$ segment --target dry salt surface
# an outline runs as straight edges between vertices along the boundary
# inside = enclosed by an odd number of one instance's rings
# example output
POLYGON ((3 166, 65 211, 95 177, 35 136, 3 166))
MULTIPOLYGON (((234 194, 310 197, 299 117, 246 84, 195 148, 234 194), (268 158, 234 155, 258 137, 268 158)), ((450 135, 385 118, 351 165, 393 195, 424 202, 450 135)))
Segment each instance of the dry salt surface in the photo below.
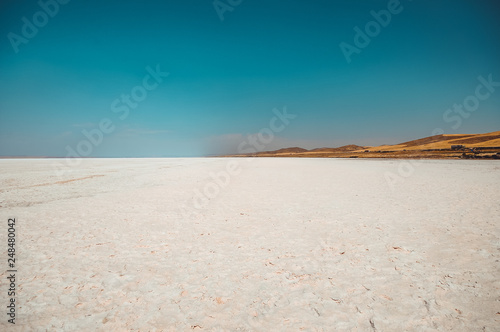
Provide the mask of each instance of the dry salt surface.
POLYGON ((388 185, 386 171, 397 175, 401 160, 287 159, 261 158, 250 161, 246 159, 89 159, 59 177, 52 166, 59 160, 0 160, 0 197, 2 258, 0 299, 4 313, 7 304, 7 218, 15 217, 17 221, 17 314, 15 327, 8 323, 6 313, 1 314, 0 330, 25 331, 161 331, 500 331, 500 206, 500 163, 493 161, 423 161, 388 185), (239 172, 226 179, 220 173, 218 183, 210 176, 226 170, 229 164, 239 172), (206 188, 211 198, 204 200, 200 195, 206 188))

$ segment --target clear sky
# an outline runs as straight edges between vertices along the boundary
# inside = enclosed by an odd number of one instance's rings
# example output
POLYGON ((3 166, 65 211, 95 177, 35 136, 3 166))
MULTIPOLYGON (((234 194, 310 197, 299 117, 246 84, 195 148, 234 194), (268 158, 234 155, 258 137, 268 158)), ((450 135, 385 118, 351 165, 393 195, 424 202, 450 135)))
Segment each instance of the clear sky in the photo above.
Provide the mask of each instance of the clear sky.
POLYGON ((69 148, 76 149, 82 140, 89 140, 81 131, 96 132, 103 118, 114 130, 97 137, 89 155, 94 157, 198 156, 235 152, 238 144, 267 127, 274 116, 273 109, 285 110, 297 116, 265 146, 266 150, 294 146, 311 148, 352 143, 366 145, 400 142, 431 135, 436 127, 447 133, 478 133, 500 130, 500 87, 480 91, 483 97, 473 111, 462 114, 451 111, 443 118, 447 110, 475 95, 480 76, 500 83, 500 3, 495 0, 401 0, 398 7, 393 1, 284 0, 219 0, 215 9, 213 0, 112 1, 73 0, 54 6, 55 0, 44 0, 47 15, 36 1, 1 0, 0 12, 0 155, 66 156, 69 148), (371 12, 383 10, 391 14, 390 21, 382 14, 381 23, 369 23, 376 20, 371 12), (357 47, 355 26, 365 33, 368 23, 370 43, 359 37, 357 47), (358 48, 347 60, 340 44, 358 48), (158 68, 169 75, 156 80, 148 73, 158 68), (128 99, 133 91, 138 102, 128 99))

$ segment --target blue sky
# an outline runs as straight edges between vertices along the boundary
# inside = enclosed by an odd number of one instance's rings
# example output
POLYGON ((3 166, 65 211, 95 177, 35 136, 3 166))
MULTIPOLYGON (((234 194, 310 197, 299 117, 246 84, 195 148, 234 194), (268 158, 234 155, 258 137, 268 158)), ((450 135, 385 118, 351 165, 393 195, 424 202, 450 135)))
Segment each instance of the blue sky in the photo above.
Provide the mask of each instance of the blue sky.
MULTIPOLYGON (((367 145, 399 142, 432 135, 434 128, 441 128, 446 133, 476 133, 500 130, 500 88, 489 95, 456 129, 442 114, 474 93, 480 76, 500 82, 500 23, 498 16, 500 6, 497 1, 431 0, 400 0, 398 14, 391 14, 391 22, 371 38, 369 45, 352 55, 349 64, 339 45, 344 42, 355 46, 355 26, 364 31, 366 24, 375 20, 370 11, 387 10, 389 1, 281 0, 245 0, 234 6, 223 0, 233 10, 224 12, 222 21, 211 0, 157 1, 92 1, 72 0, 65 4, 58 4, 58 11, 44 23, 41 5, 34 1, 7 0, 0 7, 0 155, 66 156, 68 146, 74 149, 86 138, 82 131, 98 130, 101 119, 109 119, 115 128, 91 149, 90 157, 149 157, 199 156, 235 152, 239 143, 268 126, 274 109, 285 109, 298 116, 266 146, 266 150, 292 146, 311 148, 327 146, 333 147, 351 143, 367 145), (142 84, 149 68, 157 67, 168 74, 123 120, 112 109, 111 104, 142 84), (33 24, 34 14, 40 26, 35 36, 26 39, 23 34, 24 17, 33 24), (25 40, 14 39, 13 34, 25 40)), ((41 0, 48 5, 56 0, 41 0)))

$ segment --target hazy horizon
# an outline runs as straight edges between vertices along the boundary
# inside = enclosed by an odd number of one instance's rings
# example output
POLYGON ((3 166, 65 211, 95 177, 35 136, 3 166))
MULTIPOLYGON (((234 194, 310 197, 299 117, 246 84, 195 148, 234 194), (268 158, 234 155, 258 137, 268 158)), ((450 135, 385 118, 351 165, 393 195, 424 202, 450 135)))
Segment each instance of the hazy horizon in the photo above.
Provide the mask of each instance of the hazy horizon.
POLYGON ((239 146, 253 137, 265 151, 296 146, 307 149, 342 146, 347 144, 368 145, 394 144, 440 133, 459 134, 485 133, 500 130, 500 108, 500 24, 496 16, 500 7, 496 1, 378 1, 261 1, 161 1, 143 2, 43 0, 38 2, 20 2, 9 0, 0 5, 0 30, 3 37, 0 47, 0 156, 35 156, 66 157, 73 151, 84 157, 197 157, 237 153, 239 146))

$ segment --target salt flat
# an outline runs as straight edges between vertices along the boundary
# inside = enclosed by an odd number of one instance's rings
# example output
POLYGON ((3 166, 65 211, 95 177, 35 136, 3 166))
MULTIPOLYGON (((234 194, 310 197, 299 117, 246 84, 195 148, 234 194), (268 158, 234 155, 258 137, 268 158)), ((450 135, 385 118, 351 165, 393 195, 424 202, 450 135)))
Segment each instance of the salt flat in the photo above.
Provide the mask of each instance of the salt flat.
POLYGON ((17 221, 18 314, 14 329, 2 313, 0 330, 37 331, 55 330, 74 331, 94 330, 239 331, 497 331, 500 324, 500 207, 500 163, 493 161, 423 161, 391 183, 387 182, 387 172, 398 174, 402 160, 304 159, 273 158, 245 159, 207 159, 88 159, 62 175, 57 175, 52 165, 58 160, 0 160, 0 208, 3 227, 0 234, 4 262, 0 271, 2 308, 6 304, 7 218, 15 217, 17 221))

